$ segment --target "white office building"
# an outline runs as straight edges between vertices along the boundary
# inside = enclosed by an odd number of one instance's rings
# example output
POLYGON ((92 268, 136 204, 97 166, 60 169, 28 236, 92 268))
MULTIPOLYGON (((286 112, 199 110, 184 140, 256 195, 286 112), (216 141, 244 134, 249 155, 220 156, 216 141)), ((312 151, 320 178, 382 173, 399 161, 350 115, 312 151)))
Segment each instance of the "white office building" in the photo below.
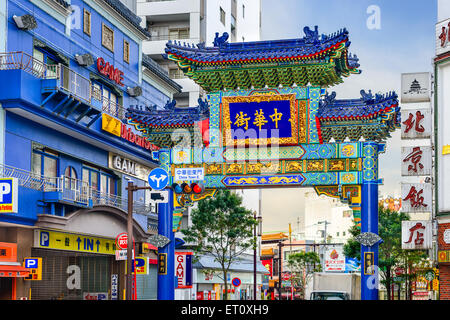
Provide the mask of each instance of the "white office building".
POLYGON ((168 73, 170 77, 183 87, 182 92, 174 96, 177 102, 177 106, 190 107, 197 106, 199 97, 203 95, 202 89, 183 74, 173 62, 163 59, 164 50, 168 40, 175 40, 192 44, 196 44, 204 42, 206 46, 212 46, 216 31, 221 35, 226 31, 229 35, 229 42, 256 41, 260 40, 261 5, 260 0, 137 0, 137 13, 142 19, 142 27, 146 28, 151 34, 151 40, 143 43, 143 52, 159 63, 168 73))
POLYGON ((353 213, 351 209, 348 205, 344 204, 338 199, 328 197, 323 195, 319 196, 314 192, 307 192, 305 195, 305 239, 315 241, 315 243, 322 243, 326 238, 329 242, 336 243, 346 243, 351 236, 351 235, 348 231, 353 225, 353 213))

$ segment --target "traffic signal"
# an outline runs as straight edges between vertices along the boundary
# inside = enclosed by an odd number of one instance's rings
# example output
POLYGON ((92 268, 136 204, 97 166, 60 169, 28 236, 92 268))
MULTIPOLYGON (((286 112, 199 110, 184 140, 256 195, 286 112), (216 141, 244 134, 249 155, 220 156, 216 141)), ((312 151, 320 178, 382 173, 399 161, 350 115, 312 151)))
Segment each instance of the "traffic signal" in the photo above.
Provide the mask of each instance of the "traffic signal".
POLYGON ((192 192, 195 194, 199 194, 203 193, 205 189, 203 185, 199 183, 192 183, 191 186, 192 192))
POLYGON ((199 194, 203 193, 205 189, 203 185, 199 183, 192 183, 190 184, 186 183, 182 183, 181 185, 177 183, 173 183, 172 186, 172 190, 177 194, 189 194, 193 193, 195 194, 199 194))
POLYGON ((175 183, 172 184, 172 189, 176 194, 180 194, 183 193, 183 189, 182 188, 179 184, 175 183))

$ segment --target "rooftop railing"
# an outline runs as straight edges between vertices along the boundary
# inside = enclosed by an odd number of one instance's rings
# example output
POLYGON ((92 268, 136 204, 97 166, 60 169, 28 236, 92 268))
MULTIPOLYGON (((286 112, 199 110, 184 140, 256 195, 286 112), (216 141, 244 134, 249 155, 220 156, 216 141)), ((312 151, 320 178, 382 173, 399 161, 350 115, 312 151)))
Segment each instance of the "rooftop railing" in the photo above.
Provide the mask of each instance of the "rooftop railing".
POLYGON ((43 79, 51 77, 55 77, 57 73, 57 65, 48 65, 36 59, 32 56, 24 52, 11 52, 7 53, 0 53, 0 70, 23 70, 26 72, 31 74, 36 77, 43 79))
POLYGON ((40 79, 56 79, 58 83, 58 87, 68 92, 86 103, 91 103, 91 99, 95 99, 102 103, 102 111, 121 119, 125 116, 125 109, 121 105, 102 96, 102 92, 98 88, 93 86, 90 80, 66 66, 61 64, 50 65, 43 62, 24 52, 19 52, 0 53, 0 70, 22 70, 40 79))
POLYGON ((87 103, 90 103, 91 99, 91 81, 77 73, 71 69, 59 63, 58 68, 59 74, 56 76, 59 81, 60 87, 69 92, 76 97, 82 100, 87 103))
MULTIPOLYGON (((17 178, 19 186, 45 192, 57 192, 61 194, 61 199, 67 201, 81 204, 85 206, 89 206, 91 201, 92 206, 101 205, 106 205, 119 208, 127 212, 128 206, 128 199, 120 196, 100 191, 89 186, 88 182, 64 176, 58 177, 48 177, 41 175, 32 172, 6 165, 0 165, 0 177, 12 177, 17 178)), ((143 201, 133 200, 133 213, 148 215, 156 217, 155 208, 150 204, 143 201)))
POLYGON ((59 189, 59 183, 58 178, 54 177, 46 177, 42 175, 31 172, 13 167, 5 165, 0 165, 0 177, 10 177, 17 178, 18 182, 18 185, 24 187, 42 191, 55 191, 59 189))

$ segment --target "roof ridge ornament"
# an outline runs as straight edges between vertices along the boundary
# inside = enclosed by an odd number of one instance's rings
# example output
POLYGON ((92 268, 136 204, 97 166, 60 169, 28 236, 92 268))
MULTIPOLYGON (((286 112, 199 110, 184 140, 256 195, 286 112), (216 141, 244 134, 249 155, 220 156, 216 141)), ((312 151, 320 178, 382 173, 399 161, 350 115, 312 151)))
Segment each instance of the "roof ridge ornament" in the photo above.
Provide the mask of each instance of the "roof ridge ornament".
POLYGON ((201 97, 199 97, 198 100, 198 106, 199 114, 204 117, 209 118, 209 105, 207 100, 203 101, 201 97))
POLYGON ((219 37, 219 32, 217 32, 216 31, 215 36, 213 43, 214 47, 222 47, 223 45, 228 43, 229 34, 226 32, 223 33, 222 36, 219 37))
POLYGON ((174 98, 172 101, 168 100, 166 104, 163 108, 166 110, 172 110, 174 109, 176 104, 176 100, 174 98))
POLYGON ((318 25, 314 26, 314 31, 313 31, 307 26, 304 27, 303 30, 305 34, 304 41, 305 39, 305 43, 312 44, 319 42, 319 38, 318 25))
POLYGON ((336 96, 336 92, 334 90, 329 96, 328 91, 327 91, 325 95, 324 100, 325 104, 328 105, 332 104, 335 100, 336 96))
POLYGON ((363 88, 361 91, 360 89, 360 93, 363 101, 366 102, 374 99, 373 95, 370 89, 369 90, 367 94, 363 88))

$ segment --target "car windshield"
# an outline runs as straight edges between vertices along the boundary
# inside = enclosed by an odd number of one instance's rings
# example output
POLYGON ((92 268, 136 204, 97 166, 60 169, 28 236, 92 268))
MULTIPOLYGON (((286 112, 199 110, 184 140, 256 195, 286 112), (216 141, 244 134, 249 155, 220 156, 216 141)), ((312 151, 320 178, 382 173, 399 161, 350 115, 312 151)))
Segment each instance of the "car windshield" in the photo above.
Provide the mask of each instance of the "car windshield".
POLYGON ((316 293, 312 293, 312 300, 346 300, 346 295, 345 293, 333 292, 314 292, 316 293))

